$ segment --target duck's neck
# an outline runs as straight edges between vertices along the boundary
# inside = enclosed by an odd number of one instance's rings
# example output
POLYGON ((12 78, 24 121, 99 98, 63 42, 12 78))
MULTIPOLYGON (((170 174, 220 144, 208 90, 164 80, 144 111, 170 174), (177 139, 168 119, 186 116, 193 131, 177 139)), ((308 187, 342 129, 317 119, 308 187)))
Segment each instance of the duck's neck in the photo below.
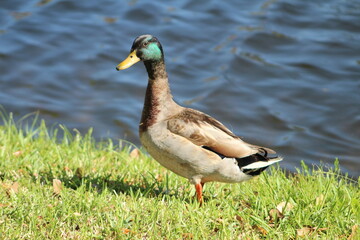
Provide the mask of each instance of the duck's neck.
POLYGON ((145 61, 144 63, 147 70, 149 79, 148 82, 144 104, 140 126, 140 133, 147 130, 147 128, 160 121, 170 116, 170 109, 176 109, 177 105, 173 100, 170 89, 164 60, 159 61, 145 61))

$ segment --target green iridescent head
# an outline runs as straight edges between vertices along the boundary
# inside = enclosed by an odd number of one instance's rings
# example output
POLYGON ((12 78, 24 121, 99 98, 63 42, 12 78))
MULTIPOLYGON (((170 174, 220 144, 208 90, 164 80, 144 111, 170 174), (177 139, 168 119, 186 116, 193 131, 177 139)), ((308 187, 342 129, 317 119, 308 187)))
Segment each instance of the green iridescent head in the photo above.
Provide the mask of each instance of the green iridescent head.
POLYGON ((122 70, 128 68, 139 61, 159 61, 163 60, 164 56, 161 44, 160 43, 157 38, 152 36, 153 35, 141 35, 134 40, 129 56, 115 68, 118 70, 122 70))

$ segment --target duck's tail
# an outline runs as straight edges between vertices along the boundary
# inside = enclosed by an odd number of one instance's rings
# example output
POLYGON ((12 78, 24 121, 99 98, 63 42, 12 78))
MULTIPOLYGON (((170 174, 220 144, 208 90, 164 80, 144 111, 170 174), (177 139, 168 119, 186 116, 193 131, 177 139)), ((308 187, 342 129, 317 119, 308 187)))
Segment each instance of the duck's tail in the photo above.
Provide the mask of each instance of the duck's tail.
MULTIPOLYGON (((262 172, 269 166, 280 161, 282 161, 283 158, 279 156, 269 157, 268 154, 269 151, 272 154, 276 153, 273 150, 261 147, 258 147, 258 153, 248 156, 240 158, 232 158, 235 159, 241 171, 249 175, 254 176, 258 175, 262 172)), ((217 154, 223 159, 227 157, 217 152, 206 146, 202 147, 217 154)))
POLYGON ((258 153, 255 154, 241 158, 236 158, 236 160, 241 171, 242 171, 246 174, 254 176, 258 175, 262 172, 269 166, 275 163, 282 161, 282 157, 277 156, 275 157, 267 157, 266 153, 264 156, 258 153))

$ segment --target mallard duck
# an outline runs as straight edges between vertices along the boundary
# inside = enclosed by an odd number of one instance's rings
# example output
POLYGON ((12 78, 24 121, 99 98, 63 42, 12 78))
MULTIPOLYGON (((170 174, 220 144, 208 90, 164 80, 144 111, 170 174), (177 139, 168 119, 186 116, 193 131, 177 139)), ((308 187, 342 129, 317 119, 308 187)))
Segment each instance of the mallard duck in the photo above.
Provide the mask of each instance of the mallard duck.
POLYGON ((183 177, 188 179, 190 183, 195 185, 197 200, 201 203, 203 198, 202 193, 203 186, 207 182, 215 181, 229 183, 236 183, 248 180, 264 171, 268 166, 282 160, 282 158, 277 156, 269 157, 268 154, 276 154, 271 149, 246 143, 216 119, 204 113, 193 109, 180 106, 174 101, 169 87, 168 76, 165 65, 163 48, 157 38, 150 35, 141 35, 134 40, 130 53, 126 59, 116 66, 116 70, 123 70, 128 68, 139 61, 143 61, 148 74, 148 82, 139 130, 140 139, 142 144, 151 156, 166 168, 183 177))

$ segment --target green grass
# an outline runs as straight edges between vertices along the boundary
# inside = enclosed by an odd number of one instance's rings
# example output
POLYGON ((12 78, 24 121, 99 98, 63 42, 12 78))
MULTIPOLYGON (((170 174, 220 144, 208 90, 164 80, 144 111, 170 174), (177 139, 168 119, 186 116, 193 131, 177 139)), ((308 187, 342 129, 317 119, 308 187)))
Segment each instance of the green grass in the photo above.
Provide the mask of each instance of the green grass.
POLYGON ((348 239, 359 239, 360 199, 359 181, 352 180, 340 174, 337 163, 330 169, 303 166, 298 172, 290 175, 275 166, 259 177, 247 182, 238 184, 209 183, 205 185, 205 202, 201 208, 193 197, 195 193, 193 187, 184 179, 168 171, 144 153, 137 157, 129 157, 131 146, 109 140, 95 142, 90 132, 83 137, 76 131, 71 132, 62 126, 50 130, 43 121, 28 125, 17 123, 11 117, 4 117, 3 123, 0 127, 0 239, 348 239), (280 204, 286 205, 281 212, 275 208, 280 204))

